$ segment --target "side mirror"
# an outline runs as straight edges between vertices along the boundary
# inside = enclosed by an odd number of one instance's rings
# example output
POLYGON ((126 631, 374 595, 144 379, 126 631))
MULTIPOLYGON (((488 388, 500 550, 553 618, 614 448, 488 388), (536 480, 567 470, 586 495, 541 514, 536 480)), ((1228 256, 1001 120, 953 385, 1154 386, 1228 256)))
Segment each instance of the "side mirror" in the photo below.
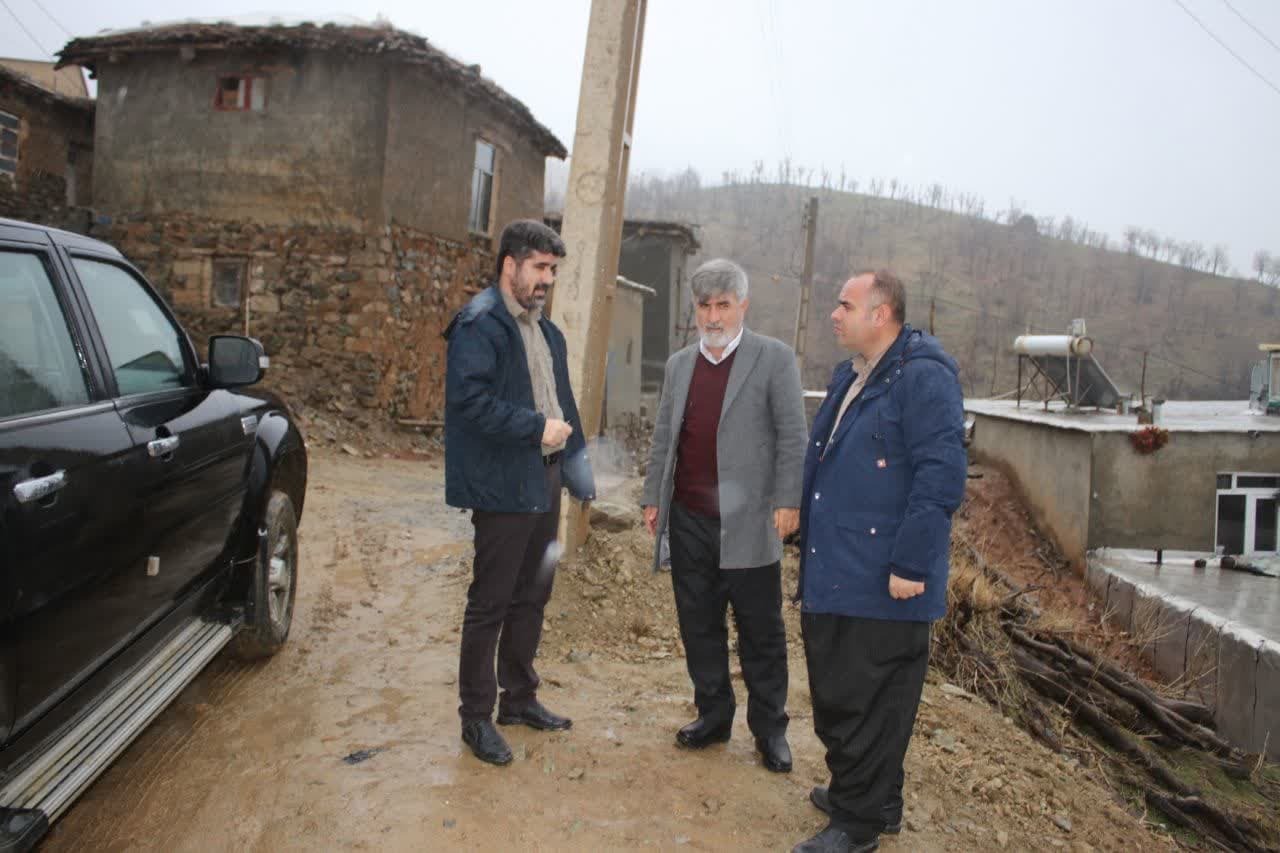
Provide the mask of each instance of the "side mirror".
POLYGON ((260 381, 270 363, 263 346, 257 339, 231 335, 215 335, 209 339, 208 384, 215 388, 228 388, 251 385, 260 381))

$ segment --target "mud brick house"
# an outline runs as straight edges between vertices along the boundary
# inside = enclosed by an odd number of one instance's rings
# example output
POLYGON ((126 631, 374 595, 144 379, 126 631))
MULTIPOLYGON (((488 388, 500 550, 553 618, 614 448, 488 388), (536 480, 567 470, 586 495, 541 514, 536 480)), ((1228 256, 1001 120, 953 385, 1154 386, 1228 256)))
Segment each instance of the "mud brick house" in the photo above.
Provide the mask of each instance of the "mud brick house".
POLYGON ((0 59, 0 217, 22 219, 82 231, 88 226, 87 214, 83 209, 91 204, 92 151, 94 130, 94 107, 80 70, 71 68, 55 71, 52 63, 24 60, 0 59))
POLYGON ((495 231, 512 218, 541 216, 545 157, 565 157, 566 149, 516 98, 421 37, 384 26, 181 23, 72 40, 61 52, 61 63, 84 65, 98 81, 93 188, 98 218, 93 234, 117 244, 164 292, 189 326, 201 334, 244 329, 264 342, 273 360, 274 381, 294 398, 315 405, 356 406, 399 417, 432 418, 442 409, 444 347, 439 335, 452 312, 492 276, 495 231))
MULTIPOLYGON (((641 381, 646 392, 655 393, 659 390, 668 357, 688 342, 688 328, 692 322, 690 297, 687 287, 690 260, 701 248, 693 225, 680 222, 636 219, 624 220, 618 270, 619 275, 655 291, 643 302, 643 340, 641 356, 641 381)), ((558 231, 562 228, 562 214, 550 213, 544 218, 547 223, 558 231)))

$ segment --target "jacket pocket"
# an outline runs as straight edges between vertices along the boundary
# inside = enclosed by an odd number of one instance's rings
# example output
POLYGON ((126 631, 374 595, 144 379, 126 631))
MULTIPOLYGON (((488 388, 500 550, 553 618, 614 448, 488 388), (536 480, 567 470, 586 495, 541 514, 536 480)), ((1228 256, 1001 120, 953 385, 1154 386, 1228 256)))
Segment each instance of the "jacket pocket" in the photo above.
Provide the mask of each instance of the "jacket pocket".
POLYGON ((889 564, 899 524, 896 518, 881 513, 851 512, 838 515, 835 524, 835 533, 841 551, 846 555, 853 570, 860 576, 869 577, 888 576, 889 564))

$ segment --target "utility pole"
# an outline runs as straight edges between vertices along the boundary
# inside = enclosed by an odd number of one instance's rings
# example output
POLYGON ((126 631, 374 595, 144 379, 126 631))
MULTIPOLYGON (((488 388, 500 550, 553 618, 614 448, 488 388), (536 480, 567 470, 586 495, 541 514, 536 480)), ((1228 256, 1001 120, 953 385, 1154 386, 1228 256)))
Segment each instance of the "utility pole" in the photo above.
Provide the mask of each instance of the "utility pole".
MULTIPOLYGON (((632 130, 647 0, 592 0, 562 231, 568 255, 560 265, 556 297, 552 304, 552 319, 566 335, 569 376, 577 397, 584 434, 589 441, 598 434, 602 414, 606 356, 621 239, 632 130)), ((559 540, 570 550, 586 541, 588 517, 579 505, 565 501, 559 540)))
POLYGON ((796 324, 795 341, 795 351, 803 385, 805 352, 813 277, 813 270, 818 211, 818 197, 809 197, 804 217, 804 226, 806 237, 805 255, 796 324))

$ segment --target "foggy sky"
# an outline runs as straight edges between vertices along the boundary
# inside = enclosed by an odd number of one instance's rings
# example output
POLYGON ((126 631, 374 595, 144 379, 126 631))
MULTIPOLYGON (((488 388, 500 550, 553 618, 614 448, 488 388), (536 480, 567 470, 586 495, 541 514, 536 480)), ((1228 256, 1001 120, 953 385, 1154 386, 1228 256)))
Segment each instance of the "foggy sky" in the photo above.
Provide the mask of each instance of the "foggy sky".
MULTIPOLYGON (((1171 0, 894 0, 650 0, 631 168, 672 172, 692 165, 711 184, 727 170, 748 171, 756 159, 772 167, 784 157, 860 180, 895 177, 914 186, 935 182, 986 198, 988 211, 1007 208, 1012 200, 1034 215, 1072 216, 1116 237, 1131 223, 1183 240, 1228 244, 1234 268, 1247 272, 1255 249, 1280 250, 1280 93, 1246 69, 1171 0)), ((398 27, 416 32, 482 71, 521 100, 571 148, 589 2, 379 0, 377 7, 341 9, 285 0, 269 0, 272 6, 161 0, 39 0, 51 16, 77 36, 152 22, 269 12, 290 18, 385 17, 398 27)), ((1280 90, 1280 51, 1254 32, 1231 7, 1280 45, 1280 2, 1263 0, 1183 0, 1188 9, 1280 90)), ((55 52, 68 38, 33 0, 5 0, 45 49, 55 52)), ((45 59, 4 9, 0 7, 0 55, 45 59)))

